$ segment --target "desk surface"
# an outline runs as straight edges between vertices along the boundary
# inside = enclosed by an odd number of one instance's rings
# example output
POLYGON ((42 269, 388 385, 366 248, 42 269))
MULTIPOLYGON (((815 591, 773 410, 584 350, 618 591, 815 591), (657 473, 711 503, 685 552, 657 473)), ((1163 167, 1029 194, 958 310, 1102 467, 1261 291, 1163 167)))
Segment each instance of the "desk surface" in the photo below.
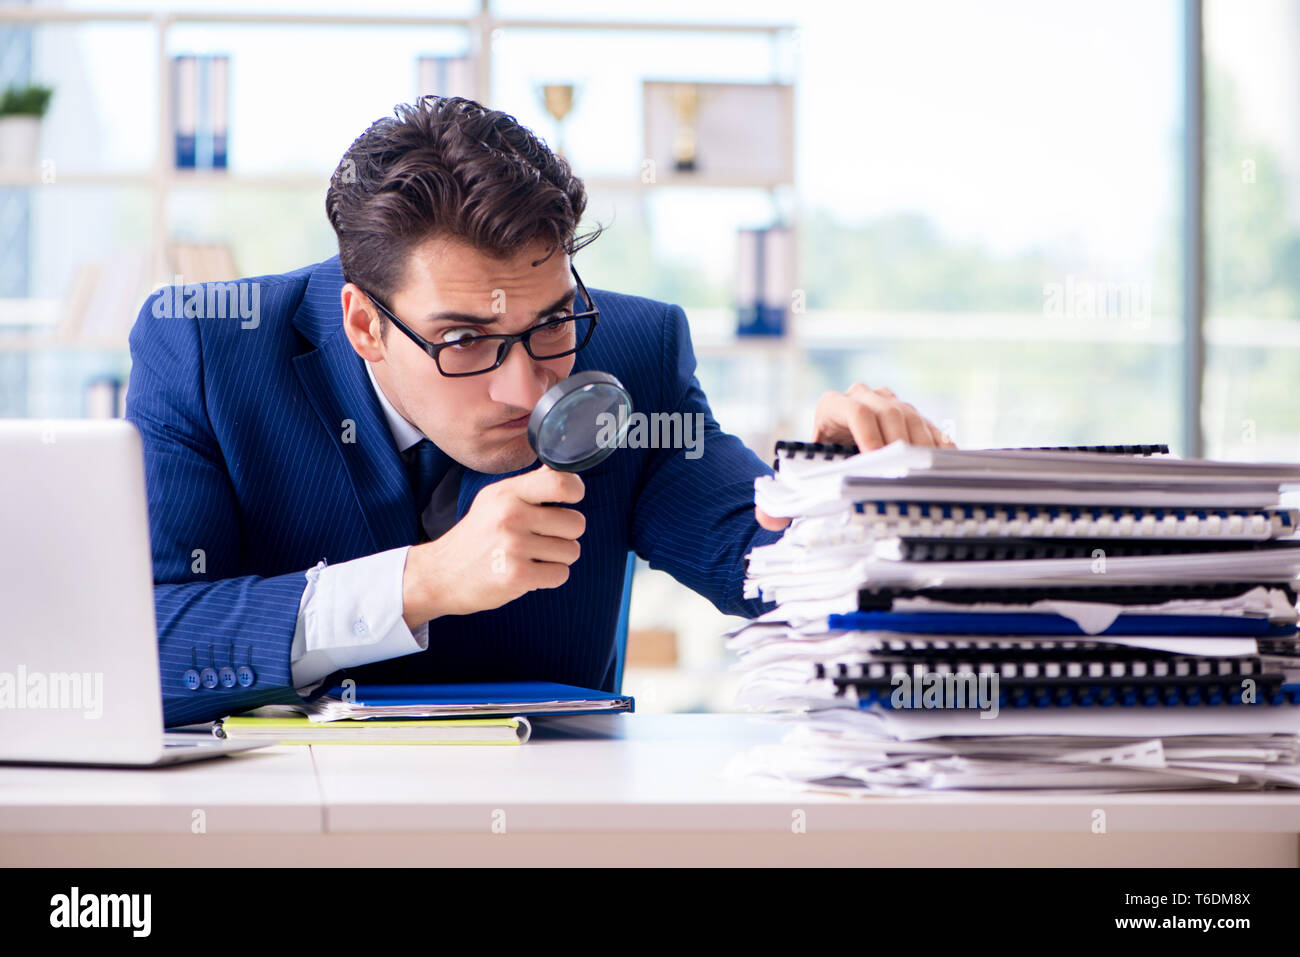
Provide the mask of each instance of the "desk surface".
POLYGON ((521 747, 451 746, 278 746, 235 756, 156 769, 112 769, 0 767, 0 832, 189 832, 195 809, 204 811, 208 832, 327 831, 368 832, 481 830, 492 811, 505 810, 512 829, 617 831, 622 830, 789 830, 792 809, 803 809, 820 830, 1073 830, 1085 825, 1097 808, 1106 809, 1111 830, 1300 832, 1300 791, 1240 792, 1208 791, 1094 795, 966 792, 898 797, 851 797, 753 785, 723 775, 728 761, 743 748, 779 739, 781 727, 740 714, 598 716, 539 722, 534 739, 521 747))
POLYGON ((165 863, 328 863, 344 844, 360 863, 524 863, 555 860, 684 863, 1199 863, 1223 861, 1296 865, 1300 844, 1300 791, 1234 792, 1212 791, 1093 795, 970 792, 894 797, 854 797, 751 785, 723 774, 730 759, 745 747, 779 740, 784 728, 743 714, 594 716, 538 722, 534 739, 521 747, 455 746, 279 746, 229 757, 151 770, 0 767, 0 864, 39 863, 165 863), (1104 811, 1106 842, 1096 840, 1097 811, 1104 811), (217 850, 223 835, 236 842, 223 858, 217 850), (196 856, 195 833, 208 835, 196 856), (809 838, 791 845, 792 832, 809 838), (487 837, 512 834, 512 843, 487 837))

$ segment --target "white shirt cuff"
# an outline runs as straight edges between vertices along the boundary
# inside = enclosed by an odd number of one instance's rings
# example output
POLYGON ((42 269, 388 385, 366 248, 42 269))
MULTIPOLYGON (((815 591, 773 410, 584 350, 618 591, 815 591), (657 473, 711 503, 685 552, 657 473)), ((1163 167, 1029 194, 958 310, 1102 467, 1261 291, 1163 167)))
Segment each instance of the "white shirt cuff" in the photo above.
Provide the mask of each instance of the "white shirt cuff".
POLYGON ((309 694, 329 675, 341 669, 358 666, 422 651, 428 647, 428 627, 426 622, 412 631, 403 620, 403 582, 405 562, 410 545, 330 566, 324 560, 306 573, 308 583, 302 595, 291 651, 291 674, 294 687, 302 694, 309 694))

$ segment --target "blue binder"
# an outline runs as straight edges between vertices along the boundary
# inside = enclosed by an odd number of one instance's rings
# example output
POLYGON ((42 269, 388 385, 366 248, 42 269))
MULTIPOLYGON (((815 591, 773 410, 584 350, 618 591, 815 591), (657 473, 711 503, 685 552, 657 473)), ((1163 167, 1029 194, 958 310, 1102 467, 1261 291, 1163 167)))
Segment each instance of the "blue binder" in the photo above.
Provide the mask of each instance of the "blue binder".
POLYGON ((1064 635, 1094 637, 1167 635, 1229 637, 1283 637, 1297 634, 1297 628, 1274 626, 1265 618, 1200 615, 1162 615, 1121 613, 1109 627, 1100 633, 1088 635, 1071 619, 1060 615, 1034 612, 897 612, 870 611, 828 616, 829 630, 865 630, 923 634, 971 635, 1064 635))
MULTIPOLYGON (((635 699, 625 695, 549 682, 494 682, 480 683, 382 685, 357 685, 349 691, 357 707, 370 708, 441 706, 436 716, 466 717, 558 715, 633 712, 635 699), (604 704, 600 707, 582 710, 547 708, 546 703, 557 701, 576 701, 604 704), (483 705, 499 706, 484 709, 483 705)), ((341 684, 327 691, 327 698, 343 699, 345 690, 341 684)))

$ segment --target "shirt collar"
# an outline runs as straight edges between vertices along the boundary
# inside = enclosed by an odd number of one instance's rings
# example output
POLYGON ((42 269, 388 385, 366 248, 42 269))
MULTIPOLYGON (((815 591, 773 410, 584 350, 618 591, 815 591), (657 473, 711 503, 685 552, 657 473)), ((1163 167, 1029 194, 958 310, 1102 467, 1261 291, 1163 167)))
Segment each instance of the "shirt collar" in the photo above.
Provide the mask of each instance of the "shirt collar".
POLYGON ((399 452, 403 452, 427 437, 420 430, 409 422, 397 412, 378 383, 370 364, 367 360, 365 365, 371 383, 378 398, 392 435, 399 452))

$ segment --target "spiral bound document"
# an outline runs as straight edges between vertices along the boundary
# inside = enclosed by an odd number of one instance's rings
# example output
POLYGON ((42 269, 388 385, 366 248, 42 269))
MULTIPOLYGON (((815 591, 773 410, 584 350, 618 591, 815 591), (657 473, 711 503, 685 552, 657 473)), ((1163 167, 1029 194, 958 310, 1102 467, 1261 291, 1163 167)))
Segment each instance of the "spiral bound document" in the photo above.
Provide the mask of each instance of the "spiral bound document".
POLYGON ((1280 603, 1294 608, 1298 599, 1294 587, 1284 583, 1231 583, 1225 582, 1135 585, 1021 585, 1010 582, 1000 588, 962 588, 958 587, 861 589, 858 594, 858 611, 887 611, 912 599, 955 605, 990 603, 1027 606, 1038 601, 1065 601, 1101 603, 1115 605, 1158 605, 1175 600, 1220 601, 1236 598, 1259 589, 1265 593, 1276 592, 1280 603))
POLYGON ((796 543, 822 546, 862 542, 875 538, 902 536, 990 539, 1025 538, 1099 538, 1225 541, 1263 541, 1294 536, 1300 528, 1300 510, 1285 508, 1241 509, 1206 509, 1052 506, 1001 506, 944 502, 909 502, 863 501, 853 503, 851 515, 819 520, 807 519, 789 536, 796 543))
POLYGON ((1072 539, 1046 538, 1030 539, 1006 538, 978 540, 910 536, 883 539, 874 543, 873 554, 882 559, 913 562, 976 561, 1022 561, 1040 559, 1110 558, 1260 550, 1279 547, 1284 543, 1249 541, 1221 541, 1157 540, 1135 541, 1100 539, 1072 539))
POLYGON ((1286 672, 1267 668, 1259 658, 1144 658, 1125 660, 1108 659, 1099 661, 1058 660, 975 662, 936 658, 894 660, 880 657, 860 663, 816 664, 816 679, 831 681, 839 695, 855 698, 860 707, 892 707, 896 690, 924 675, 933 676, 939 686, 950 677, 953 684, 980 675, 996 675, 1000 707, 1120 707, 1284 705, 1300 704, 1300 685, 1286 683, 1286 672), (904 685, 896 676, 905 676, 909 683, 904 685))
MULTIPOLYGON (((781 440, 776 442, 773 468, 779 470, 782 459, 834 460, 859 454, 858 446, 850 444, 809 442, 781 440)), ((1140 456, 1169 454, 1169 447, 1164 444, 1147 444, 1143 445, 1110 445, 1029 447, 994 449, 989 451, 1061 451, 1140 456)))
MULTIPOLYGON (((1041 662, 1046 657, 1058 662, 1150 659, 1154 650, 1142 643, 1128 644, 1124 638, 1112 635, 1073 637, 985 635, 889 634, 860 634, 848 647, 897 660, 941 658, 955 657, 965 662, 973 660, 1041 662)), ((1261 638, 1245 641, 1242 646, 1249 649, 1247 656, 1263 656, 1284 668, 1300 668, 1300 647, 1294 636, 1286 638, 1261 638)), ((1220 651, 1223 642, 1197 638, 1186 644, 1207 649, 1200 653, 1213 657, 1243 657, 1238 654, 1220 651)))
POLYGON ((1243 463, 1169 457, 1040 450, 962 450, 927 448, 896 442, 879 449, 845 457, 826 459, 790 458, 773 474, 755 480, 756 503, 768 516, 811 517, 843 514, 859 502, 956 503, 970 507, 1044 508, 1085 508, 1205 511, 1210 523, 1216 510, 1278 508, 1286 493, 1300 491, 1300 465, 1293 463, 1243 463))

